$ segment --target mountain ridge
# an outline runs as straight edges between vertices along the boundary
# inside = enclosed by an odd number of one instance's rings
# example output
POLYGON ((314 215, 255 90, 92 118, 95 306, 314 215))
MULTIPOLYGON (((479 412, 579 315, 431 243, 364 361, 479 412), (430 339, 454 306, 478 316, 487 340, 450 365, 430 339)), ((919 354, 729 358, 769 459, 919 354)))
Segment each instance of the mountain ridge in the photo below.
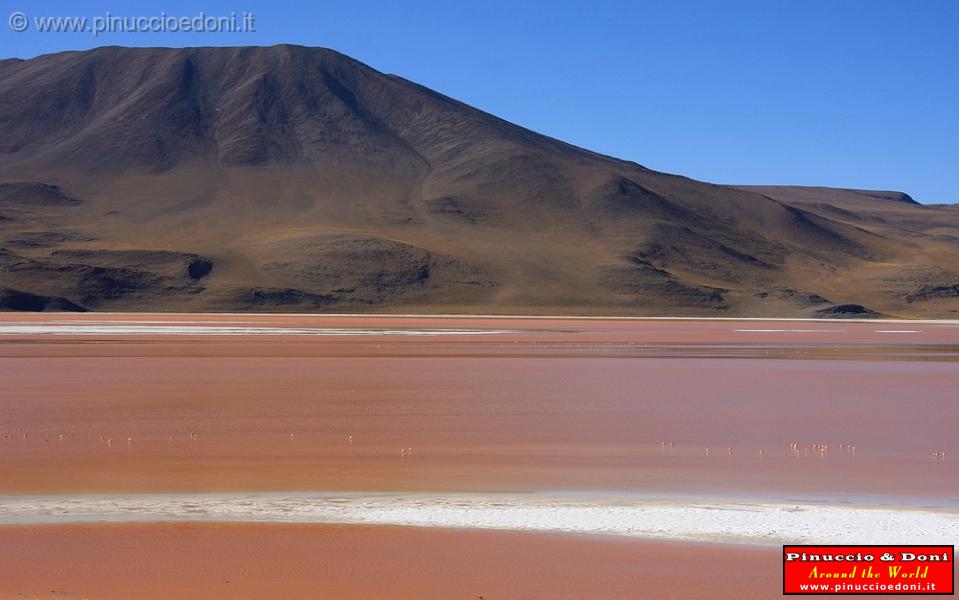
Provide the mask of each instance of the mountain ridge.
POLYGON ((333 50, 279 44, 271 47, 141 48, 109 47, 41 56, 0 67, 0 287, 93 310, 403 310, 760 316, 814 316, 824 308, 810 298, 895 316, 953 316, 959 307, 950 291, 959 281, 959 214, 917 204, 904 193, 787 186, 723 186, 653 171, 639 164, 599 154, 525 129, 396 75, 388 75, 333 50), (188 276, 189 256, 211 263, 210 271, 198 278, 188 276))

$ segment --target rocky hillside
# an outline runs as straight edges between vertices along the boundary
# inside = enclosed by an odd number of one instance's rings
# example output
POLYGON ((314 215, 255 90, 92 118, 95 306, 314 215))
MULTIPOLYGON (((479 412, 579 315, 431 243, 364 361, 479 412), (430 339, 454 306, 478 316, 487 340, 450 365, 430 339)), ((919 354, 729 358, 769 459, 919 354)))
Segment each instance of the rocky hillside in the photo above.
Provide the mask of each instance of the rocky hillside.
POLYGON ((0 62, 0 307, 16 310, 332 311, 496 312, 732 316, 956 316, 959 312, 959 210, 918 205, 902 193, 828 189, 717 186, 655 171, 539 135, 394 75, 387 75, 332 50, 278 45, 274 47, 162 49, 110 47, 0 62))

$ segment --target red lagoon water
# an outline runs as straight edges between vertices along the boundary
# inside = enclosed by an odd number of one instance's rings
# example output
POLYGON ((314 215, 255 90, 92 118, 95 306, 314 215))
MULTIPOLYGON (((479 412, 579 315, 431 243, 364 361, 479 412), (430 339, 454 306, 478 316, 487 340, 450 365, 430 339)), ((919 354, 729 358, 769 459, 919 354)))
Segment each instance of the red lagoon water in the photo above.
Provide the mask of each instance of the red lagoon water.
POLYGON ((856 499, 956 506, 959 502, 959 325, 946 322, 705 321, 354 316, 144 315, 6 315, 0 322, 0 492, 293 490, 594 491, 790 498, 856 499))

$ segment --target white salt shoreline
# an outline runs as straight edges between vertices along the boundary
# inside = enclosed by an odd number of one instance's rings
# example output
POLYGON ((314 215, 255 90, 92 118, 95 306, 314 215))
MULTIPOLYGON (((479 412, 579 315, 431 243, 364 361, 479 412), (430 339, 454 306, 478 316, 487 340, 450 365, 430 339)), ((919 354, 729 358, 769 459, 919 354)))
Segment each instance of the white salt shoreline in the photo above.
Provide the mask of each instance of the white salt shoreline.
POLYGON ((810 543, 871 544, 953 544, 959 537, 959 511, 890 507, 726 500, 703 500, 544 494, 290 493, 243 493, 0 496, 0 525, 26 525, 105 522, 109 523, 183 521, 388 525, 553 532, 628 536, 649 539, 756 544, 810 543))

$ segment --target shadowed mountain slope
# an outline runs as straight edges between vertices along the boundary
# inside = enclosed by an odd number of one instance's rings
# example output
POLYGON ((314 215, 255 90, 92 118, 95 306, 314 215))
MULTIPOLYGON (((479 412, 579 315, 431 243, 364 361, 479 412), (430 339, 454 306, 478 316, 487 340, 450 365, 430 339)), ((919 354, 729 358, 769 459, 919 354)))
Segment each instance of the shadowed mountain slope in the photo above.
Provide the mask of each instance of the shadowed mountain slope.
POLYGON ((110 47, 0 62, 0 286, 9 298, 41 299, 6 303, 6 307, 75 307, 93 310, 220 310, 490 312, 692 315, 713 316, 956 316, 959 304, 959 211, 914 204, 906 194, 829 189, 718 186, 652 171, 637 164, 593 153, 529 131, 401 78, 382 73, 329 49, 278 46, 238 48, 147 49, 110 47))

